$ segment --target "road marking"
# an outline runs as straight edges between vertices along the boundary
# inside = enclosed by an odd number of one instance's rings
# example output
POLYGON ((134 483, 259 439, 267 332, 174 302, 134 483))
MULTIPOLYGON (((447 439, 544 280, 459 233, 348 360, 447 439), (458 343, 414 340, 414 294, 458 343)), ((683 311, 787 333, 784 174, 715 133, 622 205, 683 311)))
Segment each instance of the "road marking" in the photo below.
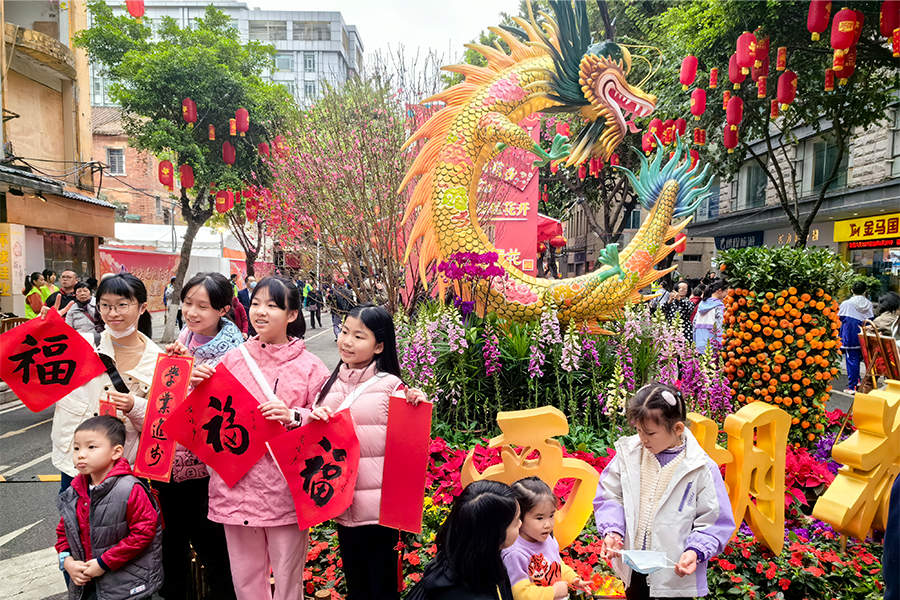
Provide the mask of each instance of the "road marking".
POLYGON ((1 415, 21 409, 26 407, 19 400, 16 405, 11 407, 0 410, 0 415, 1 415))
POLYGON ((40 520, 4 535, 0 537, 0 548, 17 537, 43 521, 43 519, 40 520))
POLYGON ((7 478, 20 472, 25 470, 50 458, 52 454, 49 452, 28 462, 3 473, 2 474, 3 478, 7 478))
POLYGON ((330 333, 330 330, 326 329, 308 338, 305 338, 305 342, 307 343, 312 340, 326 333, 330 333))
POLYGON ((37 475, 38 481, 45 482, 61 482, 61 474, 54 474, 52 475, 37 475))
POLYGON ((5 439, 12 436, 17 435, 44 424, 52 422, 53 418, 50 418, 45 420, 28 426, 18 430, 8 432, 0 435, 0 439, 5 439))

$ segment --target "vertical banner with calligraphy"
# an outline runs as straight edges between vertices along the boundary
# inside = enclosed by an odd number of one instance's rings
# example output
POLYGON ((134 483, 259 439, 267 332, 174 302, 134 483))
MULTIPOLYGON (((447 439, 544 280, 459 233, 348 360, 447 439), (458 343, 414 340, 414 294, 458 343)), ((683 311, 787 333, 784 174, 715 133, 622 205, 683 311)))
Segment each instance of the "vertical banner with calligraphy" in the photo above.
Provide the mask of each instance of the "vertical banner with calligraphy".
POLYGON ((35 318, 1 335, 0 377, 31 411, 40 412, 105 371, 105 367, 89 342, 65 322, 56 310, 50 310, 44 319, 35 318))
POLYGON ((176 442, 168 437, 163 427, 164 422, 184 400, 187 394, 193 362, 193 357, 175 356, 159 354, 149 392, 144 425, 134 466, 134 472, 137 476, 160 481, 169 482, 174 458, 176 442))
POLYGON ((358 472, 360 449, 349 410, 343 410, 332 416, 327 422, 314 421, 271 440, 268 445, 277 464, 288 485, 294 501, 299 527, 303 530, 338 516, 351 505, 358 472))
POLYGON ((426 401, 413 406, 406 401, 405 395, 402 391, 390 397, 382 486, 381 502, 379 523, 384 526, 417 533, 421 533, 427 470, 429 457, 432 405, 426 401))
MULTIPOLYGON (((514 266, 528 275, 537 276, 536 259, 539 185, 538 169, 532 166, 537 157, 529 151, 509 146, 487 165, 479 185, 479 202, 488 204, 485 224, 494 228, 494 244, 499 254, 514 266)), ((518 124, 529 132, 535 142, 540 142, 540 114, 535 114, 524 119, 518 124)))
POLYGON ((233 487, 266 453, 266 442, 283 433, 285 429, 279 422, 263 417, 257 401, 221 362, 212 376, 196 387, 181 406, 177 407, 163 424, 163 430, 167 437, 182 444, 222 478, 229 487, 233 487))

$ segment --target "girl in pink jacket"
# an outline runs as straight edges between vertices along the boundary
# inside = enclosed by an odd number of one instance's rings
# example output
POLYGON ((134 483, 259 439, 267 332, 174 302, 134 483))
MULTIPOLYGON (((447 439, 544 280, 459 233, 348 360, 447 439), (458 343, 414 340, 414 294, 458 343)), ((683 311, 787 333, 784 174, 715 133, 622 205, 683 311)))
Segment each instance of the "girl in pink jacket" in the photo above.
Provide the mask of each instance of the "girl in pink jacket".
MULTIPOLYGON (((359 470, 352 503, 348 510, 337 518, 337 529, 343 568, 350 600, 382 600, 399 599, 397 546, 399 539, 399 531, 379 525, 382 481, 390 395, 402 386, 393 319, 385 308, 369 304, 354 308, 347 315, 338 338, 340 362, 322 389, 310 418, 327 421, 330 416, 341 410, 350 409, 360 447, 359 470)), ((416 404, 423 395, 409 393, 406 400, 416 404)))
MULTIPOLYGON (((295 508, 288 486, 270 455, 266 454, 230 489, 214 471, 210 470, 209 497, 209 520, 224 524, 233 581, 238 600, 264 600, 273 598, 268 577, 270 565, 275 577, 274 600, 297 600, 302 597, 302 574, 308 547, 308 530, 298 530, 295 508)), ((329 376, 323 361, 306 350, 302 337, 306 329, 300 311, 300 296, 296 286, 282 277, 268 277, 261 280, 253 291, 249 315, 250 321, 258 335, 226 354, 221 361, 255 398, 265 399, 258 408, 266 418, 278 421, 289 427, 298 426, 311 410, 317 392, 329 376)))

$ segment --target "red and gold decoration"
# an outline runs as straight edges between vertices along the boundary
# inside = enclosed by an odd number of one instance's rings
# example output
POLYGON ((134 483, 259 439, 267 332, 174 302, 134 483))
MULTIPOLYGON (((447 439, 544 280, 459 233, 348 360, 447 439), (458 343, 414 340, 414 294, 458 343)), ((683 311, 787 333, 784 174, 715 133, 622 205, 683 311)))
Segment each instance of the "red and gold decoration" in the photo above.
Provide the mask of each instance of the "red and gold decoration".
POLYGON ((187 164, 183 164, 179 166, 179 177, 182 188, 189 189, 194 187, 195 183, 195 178, 193 170, 191 166, 187 164))
POLYGON ((738 129, 726 123, 723 133, 723 144, 729 153, 733 153, 738 143, 738 129))
POLYGON ((777 48, 776 61, 776 71, 780 72, 786 70, 787 56, 787 49, 784 45, 777 48))
POLYGON ((707 95, 705 89, 701 88, 697 88, 691 93, 690 110, 695 120, 699 120, 706 110, 707 95))
POLYGON ((222 142, 222 160, 229 166, 233 165, 236 159, 236 155, 234 146, 228 141, 222 142))
POLYGON ((236 129, 241 137, 245 137, 246 133, 249 129, 249 112, 243 107, 237 109, 235 113, 236 129))
POLYGON ((779 109, 778 99, 772 99, 770 105, 770 119, 776 119, 779 115, 780 112, 779 109))
POLYGON ((237 135, 237 122, 235 118, 231 118, 230 120, 229 118, 229 135, 233 137, 233 136, 237 135))
POLYGON ((822 33, 827 29, 830 18, 831 8, 831 0, 811 0, 808 13, 807 24, 807 28, 811 35, 812 41, 818 41, 822 33))
POLYGON ((216 211, 220 214, 224 214, 229 210, 228 205, 228 198, 229 192, 225 190, 218 190, 215 195, 215 205, 216 211))
POLYGON ((208 140, 211 141, 215 141, 216 137, 216 133, 214 124, 209 124, 208 127, 208 140))
POLYGON ((844 65, 840 72, 839 85, 842 86, 847 84, 850 77, 854 74, 855 70, 857 54, 857 48, 854 44, 844 56, 845 58, 844 65))
POLYGON ((689 55, 683 59, 681 66, 679 80, 682 85, 682 89, 686 91, 694 82, 696 78, 698 63, 697 56, 689 55))
POLYGON ((730 83, 731 82, 735 90, 740 89, 741 84, 746 78, 746 74, 744 74, 738 62, 736 54, 732 54, 729 60, 728 74, 730 83))
POLYGON ((145 11, 145 5, 144 0, 125 0, 125 5, 126 9, 130 16, 140 21, 144 15, 145 11))
POLYGON ((743 114, 744 104, 742 99, 738 96, 733 96, 729 101, 726 110, 726 121, 732 130, 737 130, 743 118, 743 114))
POLYGON ((767 94, 767 76, 760 76, 757 81, 757 98, 760 99, 765 98, 767 94))
POLYGON ((717 89, 718 73, 719 72, 718 68, 711 68, 709 75, 709 89, 717 89))
POLYGON ((834 91, 835 85, 835 74, 833 69, 827 68, 825 74, 825 78, 824 91, 829 92, 834 91))
POLYGON ((158 166, 158 179, 160 183, 169 189, 169 191, 174 191, 174 168, 172 163, 168 160, 162 160, 158 166))
POLYGON ((797 74, 790 70, 786 70, 779 78, 777 88, 777 98, 782 110, 786 110, 789 105, 795 101, 797 89, 797 74))
POLYGON ((882 36, 886 38, 891 38, 895 29, 900 28, 900 0, 884 0, 881 5, 879 16, 879 31, 882 36))
POLYGON ((705 145, 706 141, 706 130, 702 128, 694 128, 693 141, 695 145, 701 146, 705 145))
POLYGON ((727 108, 728 103, 732 96, 732 92, 729 90, 725 90, 723 93, 723 101, 722 110, 726 110, 727 108))
POLYGON ((737 65, 741 69, 741 73, 745 75, 749 73, 751 69, 758 60, 756 55, 757 45, 757 39, 755 35, 748 31, 746 31, 738 37, 737 44, 737 50, 735 54, 737 65))
POLYGON ((555 248, 559 249, 565 247, 567 244, 567 239, 561 235, 557 235, 549 240, 549 244, 555 248))
POLYGON ((197 120, 197 110, 196 103, 189 97, 182 100, 182 112, 183 120, 187 123, 189 128, 193 127, 197 120))

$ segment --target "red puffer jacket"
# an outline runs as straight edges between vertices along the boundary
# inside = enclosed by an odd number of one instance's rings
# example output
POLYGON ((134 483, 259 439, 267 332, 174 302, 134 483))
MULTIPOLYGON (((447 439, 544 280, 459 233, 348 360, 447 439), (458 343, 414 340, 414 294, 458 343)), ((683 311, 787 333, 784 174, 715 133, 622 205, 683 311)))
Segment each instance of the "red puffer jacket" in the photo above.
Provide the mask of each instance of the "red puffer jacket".
MULTIPOLYGON (((142 485, 134 485, 129 497, 126 515, 129 531, 125 537, 100 557, 93 556, 90 533, 90 501, 88 476, 80 474, 71 482, 78 495, 78 502, 76 507, 81 543, 85 552, 85 561, 95 558, 104 570, 116 570, 130 562, 147 549, 155 536, 158 519, 158 514, 142 485)), ((55 546, 58 552, 69 551, 69 543, 66 536, 64 523, 62 517, 57 527, 57 542, 55 546)), ((134 475, 126 458, 120 458, 106 477, 125 475, 134 475)))

